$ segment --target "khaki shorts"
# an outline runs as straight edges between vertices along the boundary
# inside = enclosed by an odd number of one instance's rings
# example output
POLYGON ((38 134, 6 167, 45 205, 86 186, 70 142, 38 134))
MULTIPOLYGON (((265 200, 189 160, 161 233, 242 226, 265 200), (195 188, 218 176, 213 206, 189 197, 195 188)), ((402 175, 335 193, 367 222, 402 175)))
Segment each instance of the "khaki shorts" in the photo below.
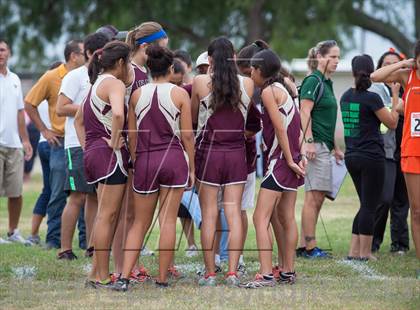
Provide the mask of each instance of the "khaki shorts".
POLYGON ((23 150, 19 148, 11 148, 0 146, 0 196, 12 198, 20 197, 22 195, 23 179, 24 159, 23 150))
POLYGON ((305 183, 305 191, 317 191, 332 192, 332 170, 331 153, 327 146, 323 143, 315 143, 316 151, 316 156, 314 160, 308 160, 308 164, 306 168, 305 183))

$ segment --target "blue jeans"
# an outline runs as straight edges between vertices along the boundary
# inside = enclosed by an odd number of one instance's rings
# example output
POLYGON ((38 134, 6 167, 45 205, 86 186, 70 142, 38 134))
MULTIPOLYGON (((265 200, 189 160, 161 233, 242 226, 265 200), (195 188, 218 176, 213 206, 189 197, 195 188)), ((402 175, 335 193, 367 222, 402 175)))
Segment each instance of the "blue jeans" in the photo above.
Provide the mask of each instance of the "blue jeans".
POLYGON ((181 202, 181 204, 185 206, 188 210, 198 230, 199 228, 200 230, 202 219, 201 212, 198 195, 197 195, 195 191, 191 190, 189 191, 184 191, 181 202))
POLYGON ((30 142, 31 145, 33 150, 33 154, 30 160, 24 162, 24 172, 27 173, 31 173, 33 168, 33 166, 37 153, 37 148, 40 137, 40 133, 36 127, 33 123, 34 122, 30 122, 27 126, 27 129, 30 142))
POLYGON ((33 214, 40 215, 44 217, 46 215, 47 207, 48 203, 50 199, 51 192, 49 180, 50 172, 50 147, 47 141, 38 143, 38 152, 41 164, 43 177, 43 188, 41 193, 38 198, 33 210, 33 214))
POLYGON ((59 248, 61 245, 60 235, 61 231, 61 216, 66 203, 67 194, 64 192, 65 172, 65 163, 64 144, 64 140, 60 139, 61 146, 50 146, 50 179, 49 177, 51 192, 51 196, 47 208, 47 213, 48 217, 47 222, 48 229, 47 230, 46 243, 54 247, 59 248))
POLYGON ((223 207, 220 211, 220 217, 222 233, 221 232, 221 237, 219 245, 219 250, 220 260, 223 261, 227 261, 228 259, 229 254, 228 249, 228 237, 229 233, 228 229, 228 225, 224 212, 224 211, 223 207))
MULTIPOLYGON (((49 177, 51 192, 50 199, 47 208, 47 213, 48 217, 47 224, 48 227, 46 239, 46 243, 53 247, 59 248, 61 245, 61 219, 62 213, 66 204, 67 195, 64 190, 65 176, 66 178, 65 167, 65 162, 64 141, 61 137, 60 142, 61 146, 50 146, 50 173, 49 177)), ((79 217, 78 225, 79 233, 79 246, 84 249, 86 246, 84 212, 81 210, 79 217)))

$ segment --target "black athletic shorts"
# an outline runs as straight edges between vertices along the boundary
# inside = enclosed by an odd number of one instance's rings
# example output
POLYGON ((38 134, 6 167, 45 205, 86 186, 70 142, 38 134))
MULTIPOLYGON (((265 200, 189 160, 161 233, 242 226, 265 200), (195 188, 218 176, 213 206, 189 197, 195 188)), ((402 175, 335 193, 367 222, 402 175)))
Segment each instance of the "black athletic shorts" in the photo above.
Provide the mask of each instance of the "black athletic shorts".
POLYGON ((64 187, 64 191, 68 193, 72 192, 89 193, 95 193, 95 186, 87 183, 85 178, 83 156, 83 151, 81 147, 73 147, 71 148, 65 149, 65 162, 66 166, 65 170, 66 174, 64 187))
POLYGON ((276 182, 273 176, 271 175, 270 175, 262 182, 260 187, 263 188, 270 190, 276 191, 279 192, 284 192, 285 190, 285 189, 279 186, 276 182))
POLYGON ((178 213, 178 217, 181 218, 191 219, 192 218, 187 208, 182 204, 180 204, 180 207, 178 213))
POLYGON ((99 183, 107 185, 119 185, 127 183, 127 177, 122 171, 119 165, 117 165, 117 167, 114 173, 108 177, 99 181, 99 183))

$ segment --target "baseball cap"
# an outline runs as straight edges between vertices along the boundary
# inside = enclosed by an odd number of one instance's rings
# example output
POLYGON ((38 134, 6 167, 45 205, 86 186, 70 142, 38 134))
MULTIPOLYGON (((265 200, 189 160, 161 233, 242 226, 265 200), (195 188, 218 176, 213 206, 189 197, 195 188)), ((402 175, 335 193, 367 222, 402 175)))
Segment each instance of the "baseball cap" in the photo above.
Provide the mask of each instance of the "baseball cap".
POLYGON ((111 25, 105 25, 103 26, 102 26, 96 30, 96 33, 101 33, 105 34, 110 41, 113 40, 117 39, 118 40, 125 40, 125 39, 127 32, 125 31, 120 32, 115 26, 111 25))
POLYGON ((196 61, 196 67, 198 67, 202 65, 209 65, 208 57, 208 53, 207 51, 202 53, 198 56, 198 57, 196 61))

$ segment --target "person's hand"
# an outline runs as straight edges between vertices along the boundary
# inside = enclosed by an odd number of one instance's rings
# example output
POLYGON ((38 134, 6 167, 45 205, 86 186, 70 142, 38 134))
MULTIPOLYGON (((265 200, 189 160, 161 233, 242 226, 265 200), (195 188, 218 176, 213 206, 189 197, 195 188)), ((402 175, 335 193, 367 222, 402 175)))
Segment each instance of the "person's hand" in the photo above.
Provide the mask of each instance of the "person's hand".
POLYGON ((316 148, 314 143, 306 143, 305 146, 306 156, 308 160, 312 160, 315 159, 316 155, 316 148))
POLYGON ((306 167, 308 163, 307 159, 305 155, 302 155, 302 157, 298 164, 301 169, 305 171, 306 169, 306 167))
POLYGON ((41 131, 42 136, 46 139, 50 146, 55 146, 53 145, 60 146, 60 142, 58 138, 58 135, 51 130, 47 129, 45 129, 41 131))
POLYGON ((290 162, 292 163, 288 163, 289 168, 295 173, 298 178, 306 176, 305 175, 305 170, 299 165, 294 162, 290 162))
POLYGON ((410 69, 415 68, 416 66, 416 62, 414 58, 409 58, 411 59, 408 59, 401 61, 401 68, 410 69))
POLYGON ((195 172, 193 171, 189 171, 189 179, 188 184, 186 189, 189 190, 190 190, 194 187, 195 183, 195 172))
POLYGON ((102 138, 107 144, 111 149, 115 150, 119 150, 124 146, 125 142, 124 138, 121 135, 116 142, 115 146, 114 144, 113 146, 111 139, 106 138, 104 137, 102 138))
POLYGON ((392 93, 393 95, 397 95, 398 97, 400 90, 401 86, 400 83, 396 82, 394 83, 392 83, 391 87, 392 93))
POLYGON ((341 164, 340 163, 344 158, 344 153, 340 150, 342 149, 336 148, 334 152, 334 156, 336 160, 337 164, 341 164))
POLYGON ((29 161, 32 157, 33 153, 33 150, 31 145, 29 141, 23 141, 22 144, 23 145, 24 157, 25 161, 29 161))

